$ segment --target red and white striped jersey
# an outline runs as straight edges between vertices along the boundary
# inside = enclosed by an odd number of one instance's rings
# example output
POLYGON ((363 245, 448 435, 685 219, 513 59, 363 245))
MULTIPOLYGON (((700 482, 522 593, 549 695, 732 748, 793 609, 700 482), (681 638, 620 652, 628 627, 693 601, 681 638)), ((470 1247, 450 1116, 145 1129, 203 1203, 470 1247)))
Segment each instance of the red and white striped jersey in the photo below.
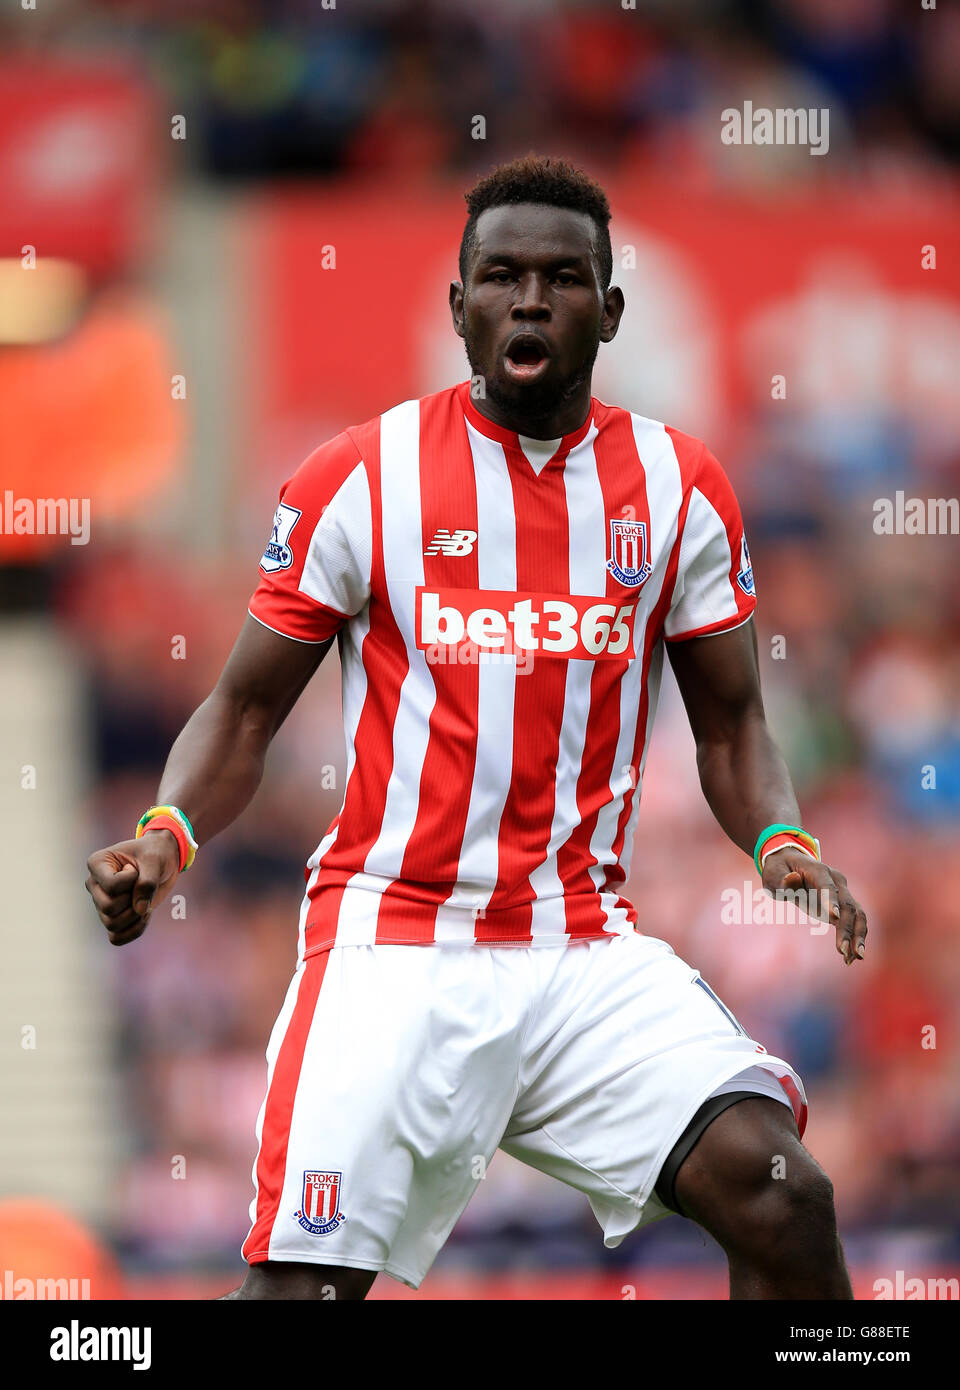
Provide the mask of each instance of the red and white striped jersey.
POLYGON ((726 475, 702 441, 594 398, 585 424, 557 441, 539 441, 497 426, 479 413, 464 382, 347 429, 312 453, 284 486, 249 612, 264 625, 291 639, 314 644, 339 637, 347 775, 341 809, 308 861, 300 930, 301 956, 342 944, 457 942, 544 944, 633 931, 638 914, 620 892, 629 870, 644 765, 659 689, 664 643, 727 630, 746 622, 755 606, 753 577, 738 505, 726 475))

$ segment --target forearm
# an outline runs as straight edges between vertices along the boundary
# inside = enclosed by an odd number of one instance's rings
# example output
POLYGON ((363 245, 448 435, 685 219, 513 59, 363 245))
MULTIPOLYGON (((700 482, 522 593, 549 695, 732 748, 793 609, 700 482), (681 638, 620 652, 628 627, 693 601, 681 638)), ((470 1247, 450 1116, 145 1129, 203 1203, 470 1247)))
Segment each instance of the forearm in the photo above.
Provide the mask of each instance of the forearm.
POLYGON ((173 745, 164 770, 157 797, 158 804, 173 804, 182 809, 191 821, 199 844, 203 844, 236 819, 250 802, 262 779, 267 749, 274 730, 272 718, 259 709, 246 708, 218 687, 191 716, 173 745))
POLYGON ((739 721, 721 737, 701 742, 696 753, 701 786, 712 812, 725 832, 739 847, 752 856, 758 834, 765 826, 777 822, 797 825, 801 823, 795 793, 787 766, 769 731, 761 709, 739 721))
MULTIPOLYGON (((770 823, 801 824, 797 803, 787 766, 767 727, 760 690, 758 647, 752 620, 726 633, 675 643, 668 649, 695 738, 701 785, 707 801, 724 832, 752 858, 758 835, 770 823)), ((849 893, 843 875, 812 859, 804 850, 782 846, 766 857, 762 877, 766 891, 794 893, 801 888, 818 895, 810 913, 836 927, 836 946, 847 964, 863 956, 866 921, 863 911, 849 893)))
MULTIPOLYGON (((175 805, 188 816, 201 846, 237 818, 247 805, 261 782, 268 746, 332 643, 306 643, 284 637, 247 615, 213 692, 189 719, 171 749, 157 795, 157 803, 175 805)), ((179 872, 181 842, 170 828, 148 827, 146 833, 95 852, 88 861, 89 877, 86 884, 113 945, 124 945, 142 935, 152 912, 168 895, 179 872)))

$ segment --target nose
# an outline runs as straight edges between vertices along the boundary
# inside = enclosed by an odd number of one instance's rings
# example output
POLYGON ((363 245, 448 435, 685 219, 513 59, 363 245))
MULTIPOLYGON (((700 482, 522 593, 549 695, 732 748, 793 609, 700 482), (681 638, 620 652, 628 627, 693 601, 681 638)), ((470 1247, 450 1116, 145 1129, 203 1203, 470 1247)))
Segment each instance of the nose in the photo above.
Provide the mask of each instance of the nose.
POLYGON ((546 295, 546 282, 544 277, 534 272, 530 272, 520 277, 518 294, 511 311, 512 317, 521 320, 537 320, 549 318, 550 310, 546 295))

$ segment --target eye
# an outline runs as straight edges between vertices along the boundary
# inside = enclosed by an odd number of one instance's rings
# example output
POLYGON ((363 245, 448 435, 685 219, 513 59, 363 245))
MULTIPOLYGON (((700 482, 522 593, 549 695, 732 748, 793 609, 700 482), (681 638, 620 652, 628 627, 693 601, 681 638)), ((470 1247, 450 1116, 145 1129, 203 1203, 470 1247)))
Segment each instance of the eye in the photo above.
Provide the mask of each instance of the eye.
POLYGON ((491 273, 489 278, 500 283, 504 283, 512 278, 511 273, 505 270, 499 270, 491 273))
POLYGON ((558 272, 555 278, 558 283, 565 285, 573 284, 577 282, 577 276, 571 271, 564 270, 558 272))

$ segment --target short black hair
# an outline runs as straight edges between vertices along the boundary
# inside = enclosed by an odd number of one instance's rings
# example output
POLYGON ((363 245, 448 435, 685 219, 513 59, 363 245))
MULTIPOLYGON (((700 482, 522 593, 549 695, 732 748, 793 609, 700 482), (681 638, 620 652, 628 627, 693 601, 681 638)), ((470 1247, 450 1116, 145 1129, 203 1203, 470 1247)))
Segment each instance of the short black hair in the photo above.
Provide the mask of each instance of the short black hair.
POLYGON ((459 255, 459 270, 461 281, 466 282, 468 261, 476 246, 476 224, 481 213, 491 208, 514 204, 540 204, 582 212, 590 216, 596 227, 596 244, 602 293, 606 293, 612 278, 612 250, 609 229, 611 214, 607 197, 600 185, 581 170, 562 159, 537 155, 532 152, 493 169, 464 194, 468 209, 468 217, 462 236, 459 255))

